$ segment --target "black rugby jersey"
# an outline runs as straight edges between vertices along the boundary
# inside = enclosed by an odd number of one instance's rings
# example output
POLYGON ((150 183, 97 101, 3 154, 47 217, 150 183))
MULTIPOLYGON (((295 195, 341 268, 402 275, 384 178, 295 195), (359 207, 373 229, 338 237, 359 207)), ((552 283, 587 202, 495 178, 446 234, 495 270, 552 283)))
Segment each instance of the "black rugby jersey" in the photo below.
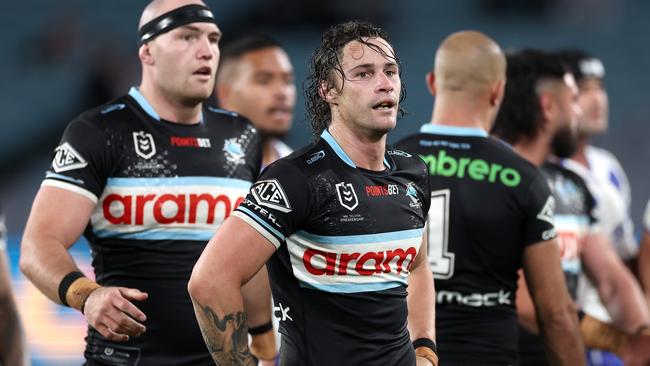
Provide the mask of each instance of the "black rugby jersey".
POLYGON ((537 168, 519 156, 503 142, 490 137, 481 129, 425 124, 419 133, 408 137, 397 143, 396 147, 420 156, 428 165, 430 175, 431 203, 428 219, 429 258, 436 281, 436 328, 439 354, 442 362, 489 365, 517 364, 517 319, 515 307, 515 296, 518 276, 517 271, 521 268, 523 251, 526 246, 553 238, 556 234, 552 224, 552 199, 544 178, 537 168))
POLYGON ((387 169, 377 172, 358 168, 326 130, 318 141, 270 165, 253 186, 248 196, 233 214, 246 222, 268 239, 278 249, 267 264, 271 281, 276 316, 280 321, 279 331, 282 335, 281 364, 286 366, 335 365, 369 365, 414 366, 415 356, 407 328, 406 288, 409 270, 420 248, 429 203, 428 178, 424 164, 417 157, 398 151, 387 150, 384 163, 387 169))
POLYGON ((258 174, 261 161, 261 148, 258 134, 249 122, 233 113, 207 107, 203 108, 201 124, 183 125, 162 120, 136 88, 132 88, 129 93, 104 106, 83 113, 70 123, 63 135, 43 184, 76 192, 92 200, 96 205, 85 233, 92 251, 93 265, 97 282, 104 286, 122 286, 140 289, 150 295, 147 301, 135 303, 147 316, 145 333, 126 342, 109 342, 89 326, 85 356, 91 364, 128 365, 213 365, 212 360, 203 341, 187 290, 187 283, 194 265, 215 230, 243 199, 258 174))
MULTIPOLYGON (((592 213, 595 206, 595 202, 583 179, 575 173, 557 163, 548 161, 542 165, 541 169, 552 192, 556 205, 554 222, 558 233, 558 241, 562 258, 562 264, 568 289, 572 300, 576 300, 578 280, 582 270, 580 257, 585 236, 591 229, 595 221, 592 213)), ((541 337, 532 334, 520 326, 520 354, 522 365, 548 365, 541 337)))

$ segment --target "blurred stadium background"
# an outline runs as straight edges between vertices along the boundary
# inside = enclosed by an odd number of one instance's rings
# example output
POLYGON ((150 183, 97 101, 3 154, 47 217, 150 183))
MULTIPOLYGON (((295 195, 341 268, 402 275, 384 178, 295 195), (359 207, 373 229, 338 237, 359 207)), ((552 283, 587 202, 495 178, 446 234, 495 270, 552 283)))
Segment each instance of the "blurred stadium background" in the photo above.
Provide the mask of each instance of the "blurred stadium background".
MULTIPOLYGON (((649 125, 650 47, 648 42, 650 2, 641 0, 427 0, 330 0, 326 1, 268 0, 208 1, 218 20, 226 42, 234 36, 251 31, 261 31, 274 37, 285 46, 293 62, 299 92, 307 71, 309 58, 328 25, 353 18, 370 20, 387 29, 403 64, 403 78, 408 90, 404 106, 409 113, 399 122, 389 141, 416 131, 430 116, 432 101, 423 82, 425 73, 431 68, 435 49, 442 39, 451 32, 463 29, 475 29, 487 33, 506 49, 528 47, 547 49, 581 47, 602 59, 607 69, 606 83, 610 97, 610 131, 596 140, 596 144, 609 149, 617 155, 629 175, 633 194, 632 215, 639 229, 643 208, 650 194, 647 170, 650 156, 649 125)), ((121 0, 102 1, 72 0, 56 1, 33 0, 0 4, 2 56, 0 60, 1 99, 0 168, 3 172, 0 184, 0 201, 7 218, 12 275, 34 365, 81 365, 85 324, 80 314, 47 301, 19 272, 17 266, 19 242, 31 203, 63 130, 68 121, 83 110, 128 91, 128 87, 139 83, 136 35, 138 18, 147 1, 121 0)), ((300 94, 292 132, 287 141, 294 148, 310 141, 311 133, 304 112, 304 98, 300 94)), ((92 273, 88 249, 83 240, 72 251, 86 273, 92 273)))

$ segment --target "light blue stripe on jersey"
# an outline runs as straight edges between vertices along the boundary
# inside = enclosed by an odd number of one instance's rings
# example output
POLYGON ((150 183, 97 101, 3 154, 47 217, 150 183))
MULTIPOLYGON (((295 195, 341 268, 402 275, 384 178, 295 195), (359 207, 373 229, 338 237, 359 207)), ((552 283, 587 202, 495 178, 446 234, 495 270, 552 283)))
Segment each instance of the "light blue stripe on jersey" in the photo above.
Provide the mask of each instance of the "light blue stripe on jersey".
POLYGON ((140 240, 186 240, 207 241, 211 238, 215 231, 213 230, 194 230, 172 229, 154 229, 156 230, 151 230, 135 232, 122 232, 106 230, 97 230, 93 232, 97 237, 104 238, 129 239, 140 240))
POLYGON ((410 229, 412 230, 407 230, 391 232, 359 235, 341 236, 322 236, 309 233, 301 230, 293 234, 302 239, 312 242, 322 244, 367 244, 400 240, 409 239, 421 238, 423 233, 424 229, 410 229))
POLYGON ((163 186, 189 186, 194 185, 227 187, 249 189, 252 184, 251 182, 234 178, 209 177, 193 176, 186 176, 184 177, 167 177, 145 178, 108 178, 106 185, 108 187, 140 187, 163 186))
MULTIPOLYGON (((342 160, 348 165, 354 168, 356 168, 355 164, 352 160, 344 151, 327 129, 322 132, 321 136, 335 152, 339 157, 342 160)), ((390 165, 388 161, 384 155, 384 165, 390 169, 390 165)))
POLYGON ((261 225, 271 233, 282 241, 286 240, 285 239, 285 236, 281 233, 272 227, 270 225, 260 218, 255 213, 244 207, 243 208, 241 205, 237 207, 236 211, 240 211, 246 214, 246 215, 250 217, 261 225))
MULTIPOLYGON (((155 111, 148 101, 146 99, 139 91, 136 87, 131 87, 128 94, 140 105, 143 110, 153 118, 160 121, 160 117, 155 111)), ((201 112, 200 122, 204 121, 203 120, 203 113, 201 112)))
POLYGON ((322 291, 336 293, 348 293, 371 292, 380 291, 406 285, 406 281, 405 283, 395 281, 379 283, 355 284, 321 284, 299 281, 301 287, 306 288, 310 288, 322 291))
POLYGON ((136 87, 131 87, 128 94, 138 103, 143 110, 153 118, 160 121, 160 118, 153 108, 145 98, 139 91, 136 87))
POLYGON ((59 179, 78 184, 82 184, 84 183, 82 180, 76 179, 59 174, 50 172, 47 172, 46 174, 46 178, 54 178, 59 179))
POLYGON ((469 136, 486 137, 488 136, 487 132, 479 128, 470 127, 454 126, 440 125, 428 123, 423 125, 420 129, 420 133, 425 133, 445 135, 460 136, 469 136))

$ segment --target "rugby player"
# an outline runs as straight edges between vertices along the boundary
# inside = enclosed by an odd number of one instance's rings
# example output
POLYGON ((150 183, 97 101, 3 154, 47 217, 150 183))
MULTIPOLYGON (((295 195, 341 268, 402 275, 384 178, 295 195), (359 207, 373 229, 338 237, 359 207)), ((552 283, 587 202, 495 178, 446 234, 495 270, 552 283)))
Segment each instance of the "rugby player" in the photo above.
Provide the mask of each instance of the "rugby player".
MULTIPOLYGON (((613 249, 606 236, 599 230, 592 215, 594 201, 585 183, 579 176, 563 167, 557 162, 557 158, 565 158, 574 154, 577 144, 577 122, 581 112, 578 103, 578 90, 574 78, 559 56, 534 50, 525 50, 508 55, 507 77, 508 81, 504 101, 492 132, 513 146, 515 151, 533 164, 541 167, 555 199, 555 226, 558 232, 562 263, 569 292, 575 301, 578 277, 583 271, 598 290, 599 295, 619 330, 614 329, 588 315, 581 320, 581 330, 586 345, 612 350, 630 360, 641 355, 640 351, 649 344, 639 334, 647 327, 650 320, 640 288, 613 249)), ((524 282, 520 281, 517 297, 517 305, 521 324, 520 355, 522 365, 543 365, 547 363, 541 343, 535 335, 538 331, 535 310, 530 303, 530 296, 524 282)))
MULTIPOLYGON (((84 356, 88 365, 207 365, 213 362, 203 342, 187 290, 191 270, 210 237, 244 197, 259 171, 261 159, 260 139, 253 125, 235 113, 205 107, 203 103, 212 94, 219 55, 220 31, 210 10, 199 0, 156 0, 143 10, 139 27, 139 56, 142 66, 142 80, 139 86, 105 105, 86 111, 73 120, 66 129, 34 202, 22 241, 21 270, 50 300, 81 310, 89 324, 84 356), (82 274, 66 250, 84 233, 92 250, 95 281, 82 274)), ((269 301, 270 291, 259 293, 260 301, 269 301)), ((272 314, 268 312, 261 322, 268 325, 272 314)))
POLYGON ((274 39, 261 35, 249 35, 237 39, 223 47, 216 83, 216 94, 219 107, 236 112, 246 117, 254 124, 262 139, 263 148, 262 169, 278 159, 288 155, 292 152, 291 148, 283 142, 291 128, 296 99, 296 89, 292 64, 286 52, 274 39))
POLYGON ((288 366, 321 365, 436 365, 434 289, 423 232, 430 199, 426 166, 418 157, 386 148, 386 134, 395 127, 403 95, 399 61, 387 35, 383 30, 366 23, 349 22, 331 27, 323 36, 321 44, 312 57, 307 100, 317 141, 270 165, 253 186, 246 199, 213 237, 195 267, 189 285, 197 317, 212 355, 218 365, 253 364, 244 341, 245 321, 240 287, 267 261, 275 305, 281 312, 280 331, 282 339, 280 364, 288 366))
MULTIPOLYGON (((576 80, 579 91, 578 102, 582 113, 578 121, 578 138, 576 151, 570 158, 560 161, 563 166, 577 174, 584 180, 595 200, 593 214, 602 232, 607 235, 617 254, 631 269, 635 269, 638 245, 634 235, 634 227, 630 214, 631 194, 627 176, 620 163, 612 153, 602 148, 594 146, 590 143, 594 136, 604 133, 608 127, 608 97, 604 82, 605 68, 600 60, 580 50, 564 50, 558 54, 570 69, 576 80)), ((599 299, 598 292, 583 274, 579 278, 577 297, 581 309, 586 313, 604 322, 611 323, 611 318, 599 299)), ((621 361, 613 354, 597 350, 589 350, 587 358, 591 366, 619 365, 621 361)))
POLYGON ((488 136, 501 103, 506 82, 506 60, 498 44, 484 34, 473 31, 463 31, 448 36, 437 49, 434 68, 426 77, 427 86, 435 99, 431 122, 422 126, 420 133, 407 137, 396 144, 397 148, 417 154, 427 163, 431 177, 432 204, 429 213, 428 254, 437 288, 436 320, 439 354, 445 365, 517 365, 517 319, 515 297, 519 269, 523 266, 527 272, 527 281, 538 312, 550 359, 554 365, 578 365, 582 363, 582 346, 577 325, 577 318, 567 291, 560 263, 560 255, 552 220, 553 200, 549 189, 539 170, 498 140, 488 136))

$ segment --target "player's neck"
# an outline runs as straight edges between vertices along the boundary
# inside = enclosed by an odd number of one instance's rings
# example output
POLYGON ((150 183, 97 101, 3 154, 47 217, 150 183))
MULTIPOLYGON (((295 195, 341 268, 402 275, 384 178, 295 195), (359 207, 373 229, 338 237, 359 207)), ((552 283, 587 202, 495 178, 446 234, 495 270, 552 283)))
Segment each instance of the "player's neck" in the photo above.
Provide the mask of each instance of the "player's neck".
POLYGON ((571 156, 571 159, 575 161, 588 168, 589 164, 587 160, 586 153, 587 146, 589 145, 589 141, 588 138, 584 137, 580 137, 578 141, 576 152, 571 156))
POLYGON ((328 129, 330 133, 348 156, 350 157, 356 166, 362 168, 370 170, 379 171, 385 170, 384 162, 384 158, 386 139, 386 133, 380 137, 367 135, 354 130, 342 123, 332 123, 328 129))
POLYGON ((184 104, 179 101, 172 98, 164 93, 158 88, 149 83, 143 82, 139 89, 140 92, 153 108, 160 118, 170 122, 182 124, 198 124, 201 120, 202 103, 190 106, 184 104))
POLYGON ((513 145, 514 150, 521 156, 534 165, 539 167, 545 162, 550 154, 550 139, 545 136, 539 136, 534 139, 529 139, 525 137, 513 145))
POLYGON ((488 133, 492 124, 490 111, 483 108, 478 108, 470 104, 460 103, 452 99, 439 95, 435 105, 433 109, 431 121, 432 124, 459 127, 478 128, 488 133))

